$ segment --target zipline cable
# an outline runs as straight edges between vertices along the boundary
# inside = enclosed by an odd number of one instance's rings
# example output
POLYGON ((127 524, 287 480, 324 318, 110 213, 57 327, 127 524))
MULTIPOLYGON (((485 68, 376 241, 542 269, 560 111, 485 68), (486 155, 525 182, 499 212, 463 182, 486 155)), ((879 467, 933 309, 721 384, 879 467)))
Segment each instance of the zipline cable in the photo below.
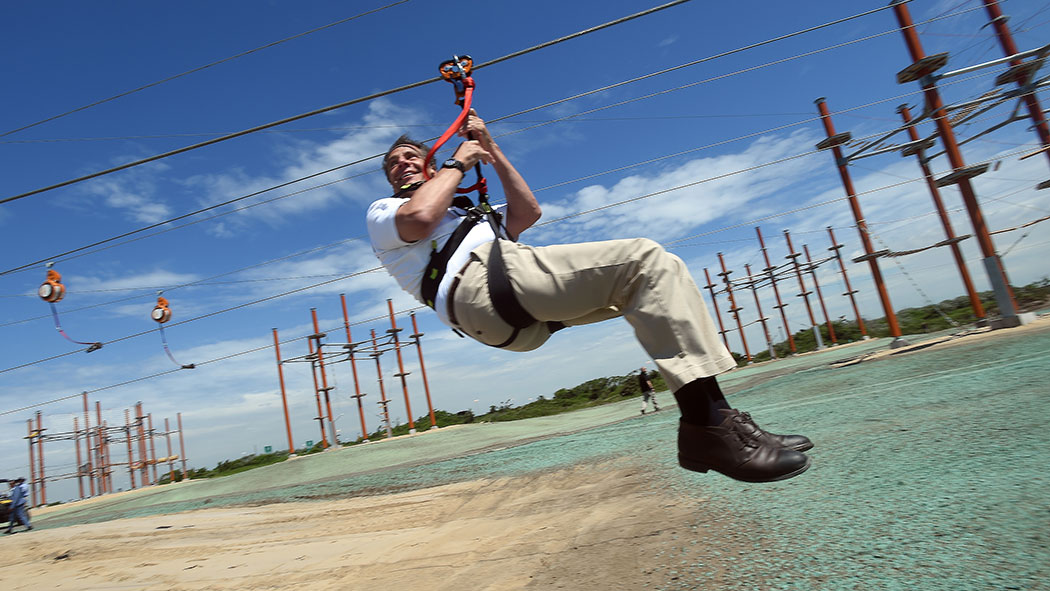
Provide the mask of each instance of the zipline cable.
MULTIPOLYGON (((662 243, 665 247, 698 238, 777 218, 839 202, 849 200, 849 195, 803 206, 789 210, 774 213, 747 221, 685 237, 670 242, 662 243)), ((854 196, 859 197, 913 183, 925 181, 925 177, 917 177, 896 183, 858 192, 854 196)), ((660 193, 659 192, 607 205, 565 216, 561 219, 582 215, 603 209, 650 197, 660 193)), ((1016 155, 1023 154, 1026 150, 1019 150, 1014 152, 997 155, 994 159, 985 162, 1005 158, 1016 155)), ((706 181, 703 180, 662 191, 666 192, 704 182, 706 181)), ((789 160, 816 153, 815 151, 784 158, 783 160, 789 160)), ((760 168, 769 164, 761 164, 751 168, 760 168)), ((721 176, 730 176, 737 173, 731 172, 721 176)), ((980 164, 984 162, 976 162, 980 164)))
MULTIPOLYGON (((218 143, 295 121, 426 85, 443 79, 435 77, 357 98, 264 124, 209 140, 117 166, 48 186, 1 199, 0 204, 9 202, 88 180, 218 143)), ((673 0, 672 2, 659 6, 538 45, 480 64, 477 68, 488 66, 569 40, 590 33, 644 16, 651 14, 660 10, 688 2, 690 0, 673 0)))
MULTIPOLYGON (((703 114, 636 116, 580 118, 576 121, 595 122, 658 121, 692 119, 747 119, 761 117, 776 117, 810 115, 810 112, 782 112, 778 113, 703 114)), ((119 136, 99 136, 25 139, 21 140, 0 140, 0 144, 18 144, 86 142, 162 139, 184 137, 217 137, 230 132, 228 131, 218 132, 177 133, 119 136)), ((400 124, 338 126, 310 128, 292 128, 263 130, 258 133, 285 134, 354 131, 385 129, 428 128, 441 127, 438 123, 400 124)), ((540 123, 542 120, 518 120, 523 123, 540 123)))
MULTIPOLYGON (((329 281, 320 283, 260 299, 182 321, 178 324, 186 323, 205 318, 270 300, 335 282, 344 279, 372 272, 381 270, 383 267, 375 267, 375 268, 364 270, 329 281)), ((702 236, 709 235, 725 231, 746 225, 753 225, 757 222, 793 213, 826 205, 840 201, 848 200, 849 196, 805 206, 788 211, 773 214, 760 218, 721 228, 678 240, 673 242, 665 243, 665 247, 678 242, 702 236)), ((71 355, 79 351, 74 351, 61 354, 1 370, 0 373, 2 373, 71 355)), ((117 384, 94 390, 92 392, 116 387, 172 373, 180 369, 176 369, 131 380, 117 384)), ((10 411, 0 412, 0 416, 39 406, 73 398, 81 394, 77 394, 33 405, 10 411)), ((917 178, 910 181, 906 181, 858 193, 858 196, 868 194, 906 184, 909 182, 917 182, 924 179, 917 178)), ((239 353, 197 364, 198 366, 214 362, 252 352, 269 348, 269 345, 244 352, 239 353)), ((146 331, 112 340, 105 343, 108 344, 130 339, 143 335, 151 331, 146 331)), ((412 311, 424 309, 424 306, 419 306, 406 311, 412 311)), ((574 217, 578 215, 583 215, 590 212, 581 212, 568 217, 574 217)), ((637 199, 623 201, 621 204, 630 202, 637 199)), ((1015 153, 1022 153, 1022 150, 1015 153)), ((1010 229, 1015 230, 1021 227, 1010 229)), ((1012 155, 1008 154, 1002 157, 1012 155)), ((1036 223, 1043 220, 1037 220, 1036 223)))
MULTIPOLYGON (((0 416, 11 414, 34 408, 80 397, 85 393, 90 394, 131 384, 178 372, 181 368, 164 371, 136 378, 71 395, 58 398, 10 410, 0 411, 0 416)), ((272 349, 272 344, 261 346, 196 363, 198 367, 261 351, 272 349)), ((388 315, 379 316, 350 323, 351 327, 387 319, 388 315)), ((311 334, 283 340, 280 344, 285 345, 290 343, 308 339, 313 335, 311 334)), ((396 314, 401 314, 423 310, 426 306, 418 306, 396 312, 396 314)), ((338 326, 339 330, 344 327, 342 323, 338 326)), ((71 413, 76 417, 80 413, 71 413)), ((337 330, 333 328, 328 331, 337 330)))
MULTIPOLYGON (((261 194, 270 191, 287 186, 305 180, 333 172, 337 170, 365 162, 382 156, 381 153, 331 168, 303 177, 264 189, 236 198, 166 220, 113 237, 84 246, 17 267, 0 272, 0 276, 25 269, 40 263, 51 260, 57 260, 61 257, 91 248, 145 231, 165 224, 192 216, 261 194)), ((496 137, 503 137, 539 127, 549 124, 566 120, 582 115, 591 113, 651 97, 661 94, 693 86, 700 83, 692 83, 687 85, 639 97, 593 109, 580 113, 548 121, 529 127, 501 134, 496 137)), ((706 80, 705 82, 719 79, 770 65, 774 63, 780 63, 791 59, 795 59, 816 53, 869 39, 872 37, 866 37, 861 39, 855 40, 819 50, 772 62, 749 68, 706 80)), ((631 82, 647 78, 645 77, 637 78, 608 87, 606 87, 550 103, 542 106, 497 118, 489 121, 491 123, 504 120, 534 110, 558 104, 610 88, 631 82)), ((857 107, 855 109, 863 108, 869 106, 892 100, 896 100, 922 92, 920 89, 880 101, 878 101, 857 107)), ((812 118, 777 128, 773 128, 773 131, 795 125, 800 125, 820 119, 817 117, 812 118)), ((951 84, 955 84, 981 77, 988 74, 984 74, 961 80, 951 82, 951 84)), ((762 45, 768 42, 763 42, 758 44, 723 54, 719 55, 726 55, 752 47, 762 45)), ((663 73, 684 67, 691 64, 686 64, 663 71, 663 73)), ((900 29, 894 29, 875 36, 898 32, 900 29)), ((863 13, 843 20, 847 20, 868 14, 869 13, 863 13)), ((780 38, 784 38, 800 34, 800 31, 792 34, 786 35, 780 38)), ((723 142, 709 145, 715 146, 735 140, 727 140, 723 142)), ((582 178, 592 178, 607 173, 598 173, 600 174, 582 178)), ((537 190, 542 190, 561 185, 554 185, 537 190)), ((816 28, 820 28, 827 25, 822 25, 806 30, 806 31, 816 28)), ((835 113, 845 113, 849 110, 843 110, 835 113)), ((614 172, 622 169, 615 169, 607 172, 614 172)), ((691 63, 698 63, 710 58, 705 58, 706 59, 691 63)), ((751 134, 743 137, 750 137, 756 134, 751 134)), ((647 161, 642 164, 650 162, 647 161)))
MULTIPOLYGON (((759 47, 782 40, 866 16, 892 7, 887 6, 881 8, 870 10, 847 17, 752 44, 696 60, 683 64, 582 93, 570 97, 527 109, 490 121, 492 123, 556 105, 573 100, 609 90, 621 86, 710 61, 759 47)), ((951 16, 959 15, 978 9, 974 8, 951 16)), ((903 0, 904 3, 912 0, 903 0)), ((900 31, 896 29, 892 32, 900 31)))
MULTIPOLYGON (((328 248, 335 245, 324 245, 324 246, 291 255, 285 257, 281 257, 267 261, 261 262, 247 268, 213 276, 208 278, 197 281, 192 282, 183 284, 184 285, 179 287, 193 286, 193 284, 198 284, 211 279, 218 277, 220 277, 249 269, 266 265, 269 263, 289 258, 303 254, 307 254, 316 250, 321 250, 325 248, 328 248)), ((706 234, 702 234, 679 239, 669 243, 669 244, 665 246, 671 246, 680 242, 692 239, 699 236, 703 235, 707 235, 709 233, 704 233, 706 234)), ((11 324, 18 323, 26 321, 38 319, 42 317, 31 318, 8 323, 6 324, 0 324, 0 326, 11 324)), ((99 305, 104 305, 105 303, 99 304, 94 304, 89 307, 85 307, 80 309, 76 309, 75 311, 82 310, 89 308, 95 308, 99 305)), ((358 239, 358 237, 354 237, 336 242, 336 244, 343 244, 343 242, 348 241, 355 239, 358 239)), ((801 210, 793 210, 793 211, 780 214, 774 214, 770 217, 775 217, 789 213, 794 213, 801 210)), ((906 184, 907 183, 918 181, 918 178, 911 178, 911 180, 905 180, 906 184)), ((139 296, 133 296, 130 298, 125 298, 117 300, 117 302, 122 301, 129 299, 133 299, 139 296)), ((818 204, 815 206, 810 207, 818 207, 822 205, 826 205, 830 203, 834 203, 834 199, 833 202, 826 202, 822 204, 818 204)), ((581 215, 590 212, 581 212, 575 215, 581 215)), ((1002 158, 1013 154, 1003 154, 1002 158)), ((686 186, 684 186, 668 189, 673 190, 686 186)), ((651 195, 644 195, 638 198, 644 198, 651 195)), ((557 220, 552 220, 545 224, 552 223, 557 220)), ((874 136, 879 135, 876 133, 868 136, 874 136)), ((852 109, 862 108, 863 107, 855 107, 852 109)), ((620 204, 611 204, 614 205, 623 205, 622 203, 620 204)), ((895 186, 884 187, 886 188, 890 188, 895 186)), ((881 190, 884 188, 874 189, 877 190, 881 190)), ((691 245, 680 245, 683 246, 693 246, 691 245)), ((807 207, 801 209, 809 209, 807 207)), ((799 155, 805 155, 804 153, 799 155)), ((699 182, 705 182, 704 180, 699 182)), ((893 221, 899 221, 898 219, 893 221)), ((171 288, 176 290, 177 288, 171 288)), ((814 153, 812 152, 806 152, 809 153, 814 153)))
POLYGON ((56 260, 69 255, 127 237, 177 221, 181 220, 271 191, 288 186, 308 179, 313 178, 375 158, 375 155, 366 158, 318 172, 293 180, 282 183, 213 205, 190 212, 133 230, 102 240, 33 262, 9 269, 0 272, 0 276, 23 270, 47 261, 56 260))
MULTIPOLYGON (((817 151, 810 151, 782 159, 727 173, 613 203, 568 215, 541 223, 536 226, 543 226, 648 198, 707 182, 727 177, 817 153, 817 151)), ((760 218, 686 237, 665 243, 666 248, 686 241, 775 218, 847 200, 849 197, 838 198, 767 215, 760 218)), ((300 291, 323 285, 359 274, 381 270, 381 266, 370 269, 354 274, 342 276, 333 280, 316 284, 225 310, 210 314, 213 315, 300 291)), ((860 196, 923 180, 921 177, 857 193, 860 196)), ((43 359, 3 370, 0 373, 69 355, 78 351, 76 351, 43 359)), ((1026 151, 1022 150, 997 156, 997 158, 1004 158, 1026 151)), ((115 342, 143 334, 140 333, 108 342, 115 342)), ((260 263, 257 267, 267 263, 260 263)))
MULTIPOLYGON (((782 40, 865 16, 889 8, 883 7, 847 17, 739 48, 639 77, 597 89, 488 121, 492 123, 576 99, 658 75, 755 48, 777 41, 782 40)), ((42 143, 46 142, 151 139, 175 137, 209 136, 224 135, 223 133, 187 133, 185 134, 172 134, 137 136, 76 138, 37 139, 33 140, 0 141, 0 143, 42 143)), ((974 8, 955 13, 944 11, 938 16, 918 24, 929 24, 935 21, 965 14, 978 9, 974 8)), ((348 128, 314 128, 316 129, 283 130, 279 132, 333 131, 348 128)), ((509 58, 514 54, 482 64, 487 66, 509 58)), ((372 129, 378 126, 367 126, 372 129)), ((1 137, 8 134, 0 134, 1 137)))
POLYGON ((141 86, 41 120, 0 134, 0 137, 4 137, 102 104, 148 89, 184 76, 201 71, 268 48, 344 23, 408 2, 410 0, 399 0, 385 6, 377 8, 312 29, 277 41, 272 42, 196 68, 141 86))
MULTIPOLYGON (((578 214, 575 215, 581 215, 585 213, 590 213, 588 212, 582 212, 578 214)), ((604 208, 597 208, 600 209, 606 209, 604 208)), ((641 197, 639 198, 644 198, 645 196, 641 197)), ((631 199, 631 200, 635 200, 636 198, 635 199, 631 199)), ((595 211, 597 210, 592 210, 595 211)), ((650 194, 649 196, 651 196, 650 194)))
MULTIPOLYGON (((172 286, 164 287, 167 291, 200 285, 208 285, 211 280, 272 264, 341 245, 350 242, 363 238, 359 236, 340 240, 335 242, 313 247, 305 250, 236 269, 207 277, 203 279, 172 286)), ((143 294, 138 294, 128 297, 71 309, 65 312, 71 313, 141 298, 143 294)), ((0 328, 48 317, 44 315, 0 324, 0 328)))
MULTIPOLYGON (((266 302, 297 293, 338 282, 353 277, 381 270, 382 266, 348 274, 329 280, 294 289, 240 304, 176 322, 172 326, 181 325, 266 302)), ((0 370, 0 373, 4 373, 44 362, 79 353, 81 350, 77 350, 26 363, 0 370)), ((152 332, 151 329, 98 343, 101 346, 116 343, 139 337, 152 332)))
MULTIPOLYGON (((67 256, 131 236, 265 193, 374 159, 383 155, 376 154, 260 190, 213 205, 158 222, 38 260, 5 270, 0 272, 0 276, 24 270, 47 261, 68 260, 75 257, 67 256)), ((817 121, 820 117, 813 117, 804 120, 724 140, 688 150, 600 172, 536 189, 534 193, 581 181, 701 150, 719 146, 749 138, 817 121)), ((268 203, 371 173, 375 171, 369 171, 365 173, 360 173, 238 208, 199 220, 153 233, 147 236, 153 236, 170 231, 268 203)), ((832 114, 844 114, 886 102, 897 101, 910 96, 920 94, 921 89, 838 111, 832 114)), ((989 75, 980 74, 970 78, 953 80, 947 84, 959 84, 989 75)), ((526 130, 522 129, 495 136, 501 137, 526 130)), ((614 104, 588 111, 592 112, 614 106, 614 104)), ((127 244, 138 239, 132 239, 117 244, 127 244)), ((88 254, 101 251, 107 248, 91 250, 88 254)), ((568 120, 568 116, 552 121, 568 120)))

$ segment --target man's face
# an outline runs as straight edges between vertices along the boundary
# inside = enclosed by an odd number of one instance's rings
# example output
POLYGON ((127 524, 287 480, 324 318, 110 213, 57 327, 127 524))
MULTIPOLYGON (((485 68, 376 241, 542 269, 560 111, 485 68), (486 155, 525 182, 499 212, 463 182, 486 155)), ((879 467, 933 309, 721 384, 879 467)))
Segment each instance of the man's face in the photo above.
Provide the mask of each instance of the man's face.
POLYGON ((423 173, 423 168, 425 156, 420 150, 413 146, 407 145, 401 145, 392 150, 387 157, 388 169, 388 181, 395 190, 412 183, 425 180, 423 173))

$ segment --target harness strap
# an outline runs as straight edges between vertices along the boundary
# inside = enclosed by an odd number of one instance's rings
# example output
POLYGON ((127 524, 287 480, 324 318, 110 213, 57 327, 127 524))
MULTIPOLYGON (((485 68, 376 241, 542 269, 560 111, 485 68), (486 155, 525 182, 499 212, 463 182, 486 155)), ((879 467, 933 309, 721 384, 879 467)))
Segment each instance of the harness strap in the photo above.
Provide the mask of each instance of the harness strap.
POLYGON ((477 224, 484 215, 477 207, 469 207, 466 215, 449 237, 440 251, 436 247, 436 241, 432 241, 432 251, 421 282, 421 294, 425 304, 431 308, 435 308, 435 301, 439 285, 447 270, 447 263, 453 254, 463 241, 472 228, 477 224))
MULTIPOLYGON (((535 325, 538 321, 522 307, 515 294, 507 272, 501 249, 501 215, 492 209, 487 200, 487 185, 479 162, 475 167, 477 178, 475 185, 467 188, 457 188, 456 193, 466 193, 477 190, 479 194, 477 207, 465 196, 455 196, 451 205, 467 210, 467 214, 450 236, 439 252, 436 247, 436 241, 432 243, 432 251, 421 284, 421 294, 426 305, 434 309, 438 287, 447 270, 448 261, 462 243, 469 232, 483 217, 487 219, 495 236, 488 258, 487 267, 487 281, 492 305, 503 321, 514 328, 509 338, 494 347, 503 348, 513 343, 522 329, 535 325)), ((474 82, 470 75, 474 61, 468 56, 455 56, 440 65, 439 69, 443 78, 454 84, 457 97, 456 104, 462 107, 459 115, 453 123, 435 143, 424 159, 423 174, 425 179, 430 180, 429 167, 437 150, 461 128, 470 111, 474 88, 474 82)), ((548 322, 547 327, 552 333, 566 326, 562 323, 548 322)), ((397 196, 416 188, 423 183, 419 183, 402 189, 397 196)))
POLYGON ((500 241, 498 238, 493 244, 488 257, 487 266, 488 287, 493 305, 498 315, 509 325, 519 330, 531 326, 538 320, 522 307, 515 295, 510 281, 502 254, 500 241))

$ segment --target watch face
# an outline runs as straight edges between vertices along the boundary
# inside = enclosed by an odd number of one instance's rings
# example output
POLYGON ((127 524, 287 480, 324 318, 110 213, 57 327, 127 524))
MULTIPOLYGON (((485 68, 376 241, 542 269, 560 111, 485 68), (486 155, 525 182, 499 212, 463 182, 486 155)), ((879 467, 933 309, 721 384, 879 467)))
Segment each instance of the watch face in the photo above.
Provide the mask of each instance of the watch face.
POLYGON ((460 161, 453 159, 448 159, 442 164, 442 168, 456 168, 462 172, 464 169, 463 165, 460 161))

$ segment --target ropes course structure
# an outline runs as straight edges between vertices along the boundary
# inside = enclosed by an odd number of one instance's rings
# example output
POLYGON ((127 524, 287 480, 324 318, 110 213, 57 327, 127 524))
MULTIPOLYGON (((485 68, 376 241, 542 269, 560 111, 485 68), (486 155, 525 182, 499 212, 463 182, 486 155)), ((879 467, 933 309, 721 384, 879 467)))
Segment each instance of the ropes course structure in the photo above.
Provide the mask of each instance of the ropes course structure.
MULTIPOLYGON (((918 155, 946 231, 945 245, 954 246, 958 241, 953 233, 936 188, 952 185, 957 186, 962 196, 984 259, 984 265, 994 292, 1001 317, 997 322, 998 326, 1016 326, 1031 320, 1019 313, 1002 261, 996 252, 970 180, 988 171, 988 164, 967 166, 963 160, 955 134, 948 116, 949 108, 943 102, 936 86, 939 80, 1006 63, 1011 67, 995 79, 997 86, 1017 82, 1019 89, 987 92, 976 100, 955 105, 952 109, 961 110, 956 125, 980 114, 1005 101, 1019 98, 1030 107, 1030 113, 1044 146, 1050 145, 1050 133, 1045 133, 1046 123, 1033 90, 1050 82, 1046 80, 1036 81, 1035 77, 1050 49, 1050 45, 1026 52, 1014 52, 1005 58, 935 75, 948 62, 946 53, 926 57, 906 6, 900 1, 891 2, 913 62, 897 74, 897 83, 920 82, 927 103, 921 118, 911 119, 906 107, 899 109, 905 125, 890 132, 878 140, 864 145, 848 156, 843 156, 842 147, 850 142, 850 133, 836 133, 823 97, 816 102, 828 137, 817 145, 818 150, 832 150, 845 190, 850 196, 850 203, 865 252, 861 259, 868 261, 896 346, 904 346, 899 326, 876 259, 887 254, 888 250, 874 251, 866 222, 860 209, 847 168, 849 161, 860 157, 864 151, 871 150, 868 156, 899 150, 904 155, 918 155), (932 139, 918 139, 913 124, 922 119, 930 119, 937 126, 937 136, 944 145, 943 153, 951 163, 953 172, 934 181, 926 164, 925 150, 933 145, 932 139), (881 148, 881 143, 905 129, 909 132, 911 141, 904 145, 881 148), (993 104, 982 109, 975 107, 994 98, 993 104)), ((955 253, 977 317, 983 320, 983 311, 961 262, 961 254, 955 253)), ((1010 36, 993 16, 1000 39, 1010 36)), ((991 15, 998 9, 994 0, 985 0, 991 15)), ((991 128, 996 129, 1017 120, 1013 113, 1007 120, 991 128)), ((1049 182, 1042 182, 1036 188, 1050 186, 1049 182)), ((1003 47, 1013 47, 1012 40, 1003 47)))
POLYGON ((756 323, 761 324, 770 360, 778 357, 767 324, 770 319, 763 314, 759 293, 760 288, 770 287, 777 303, 774 307, 780 312, 783 330, 786 334, 790 355, 798 352, 785 308, 789 305, 782 302, 778 283, 793 278, 798 282, 799 290, 795 297, 801 297, 806 306, 809 322, 808 327, 812 330, 817 349, 825 348, 820 327, 817 323, 808 297, 815 293, 824 317, 824 324, 832 345, 836 345, 838 341, 818 280, 816 272, 820 266, 835 261, 839 262, 842 276, 847 290, 841 295, 848 296, 856 312, 857 326, 863 338, 868 339, 862 318, 857 310, 854 294, 859 293, 852 288, 838 252, 843 246, 836 243, 832 229, 828 228, 832 244, 829 250, 835 254, 816 260, 812 259, 807 245, 803 245, 803 252, 795 252, 789 231, 784 230, 785 242, 787 246, 786 263, 774 267, 770 262, 769 253, 762 236, 761 228, 755 227, 760 249, 767 266, 760 273, 752 273, 750 264, 745 264, 745 276, 732 279, 733 271, 727 268, 723 253, 717 253, 721 271, 715 275, 722 279, 721 285, 713 283, 708 268, 703 268, 707 283, 704 287, 709 293, 724 343, 730 348, 727 336, 734 329, 726 329, 721 319, 721 309, 718 303, 718 296, 725 294, 729 301, 729 307, 726 311, 734 317, 746 361, 750 363, 754 361, 743 329, 756 323), (747 323, 742 320, 740 313, 746 308, 738 303, 733 290, 752 290, 757 318, 747 323), (802 274, 809 274, 815 291, 808 291, 802 274), (804 255, 805 263, 798 261, 804 255))
POLYGON ((309 363, 313 380, 317 414, 314 418, 318 423, 322 450, 341 444, 332 409, 330 393, 336 388, 328 384, 328 369, 339 363, 350 362, 354 384, 354 394, 348 396, 355 400, 360 420, 361 435, 357 442, 370 443, 366 422, 363 398, 367 395, 362 389, 357 367, 357 360, 370 358, 374 361, 380 398, 377 402, 387 438, 393 436, 389 404, 384 383, 381 356, 392 351, 396 354, 397 373, 393 374, 400 382, 410 434, 416 433, 407 380, 411 372, 406 370, 402 350, 406 348, 415 348, 417 355, 428 409, 429 429, 438 429, 423 357, 421 338, 424 334, 419 330, 414 311, 409 313, 413 332, 405 342, 398 335, 403 329, 398 327, 392 300, 387 300, 390 326, 383 335, 377 338, 375 329, 370 329, 370 338, 353 341, 347 310, 345 294, 340 294, 346 342, 326 342, 327 334, 320 330, 315 307, 310 309, 314 333, 308 336, 308 351, 307 355, 285 358, 281 357, 277 328, 272 328, 285 423, 289 444, 289 453, 294 455, 295 447, 284 379, 283 366, 290 363, 309 363))
MULTIPOLYGON (((980 213, 972 189, 969 196, 964 188, 970 179, 987 171, 988 164, 966 166, 957 154, 958 147, 1012 123, 1026 119, 1019 111, 1021 105, 1037 104, 1037 92, 1050 86, 1050 79, 1037 79, 1037 73, 1050 50, 1048 46, 1025 52, 1013 51, 1005 58, 939 75, 934 73, 946 63, 946 57, 937 56, 925 57, 914 36, 914 28, 901 1, 889 5, 900 19, 900 27, 915 61, 898 76, 899 83, 919 82, 927 102, 921 116, 912 120, 905 105, 898 110, 904 121, 903 125, 873 139, 854 140, 849 133, 836 133, 831 123, 831 115, 822 98, 818 102, 818 116, 807 121, 820 120, 824 126, 827 138, 816 146, 816 150, 829 150, 833 155, 848 197, 833 201, 845 200, 849 202, 864 251, 862 256, 855 258, 852 262, 868 264, 896 346, 904 343, 877 260, 885 257, 898 258, 945 246, 949 247, 955 256, 975 313, 980 321, 985 314, 967 273, 959 247, 959 242, 976 237, 985 256, 984 264, 996 293, 999 308, 1006 322, 1024 322, 1016 310, 1016 302, 1011 306, 1004 306, 1003 302, 1013 300, 1008 296, 1003 300, 999 291, 1009 292, 1009 285, 1000 259, 1014 247, 996 255, 993 244, 989 255, 990 236, 1031 227, 1050 218, 1048 216, 1009 228, 991 231, 974 221, 974 233, 960 236, 955 235, 948 221, 943 204, 935 189, 946 186, 960 186, 970 216, 980 213), (882 242, 871 230, 860 209, 859 203, 846 169, 850 162, 862 158, 899 152, 902 156, 915 156, 923 170, 923 177, 929 186, 946 232, 946 238, 934 244, 912 249, 890 250, 883 242, 881 250, 875 250, 872 239, 882 242), (1016 84, 1016 88, 987 91, 977 98, 952 105, 943 105, 936 95, 936 84, 942 80, 1009 63, 1009 69, 995 79, 998 85, 1016 84), (1007 117, 987 128, 961 141, 954 140, 953 127, 976 123, 978 118, 1012 101, 1017 101, 1019 107, 1007 117), (929 169, 928 162, 941 155, 948 156, 952 163, 952 172, 938 179, 929 169), (920 137, 915 125, 932 122, 937 126, 937 132, 925 138, 920 137), (908 133, 910 140, 900 144, 889 143, 899 133, 908 133), (927 155, 938 139, 946 145, 943 152, 927 155), (843 155, 842 148, 855 148, 851 154, 843 155)), ((707 285, 723 340, 729 347, 727 335, 735 330, 740 336, 745 357, 749 362, 754 359, 745 339, 745 328, 757 323, 761 324, 771 358, 776 358, 776 353, 767 323, 770 319, 762 314, 759 289, 772 288, 776 303, 773 307, 779 311, 790 351, 795 354, 796 347, 786 312, 787 303, 781 302, 778 282, 794 278, 800 287, 795 297, 801 297, 807 310, 808 326, 813 332, 819 349, 824 347, 822 332, 815 315, 809 296, 815 294, 820 305, 831 346, 838 343, 818 279, 817 271, 823 264, 836 263, 845 285, 843 296, 848 296, 855 314, 857 326, 866 339, 867 333, 854 296, 858 293, 850 284, 845 263, 839 251, 845 246, 837 242, 831 227, 826 227, 832 244, 828 249, 832 254, 823 258, 811 259, 808 245, 803 244, 801 253, 795 250, 788 230, 783 230, 787 249, 787 262, 773 266, 760 230, 756 225, 760 249, 765 261, 765 268, 753 274, 749 263, 745 266, 745 276, 733 279, 722 252, 718 252, 721 285, 712 282, 708 269, 704 269, 707 285), (740 293, 744 289, 752 291, 757 318, 749 323, 740 313, 745 310, 740 293), (716 296, 727 295, 729 303, 728 313, 732 315, 736 329, 725 329, 716 296), (807 273, 813 283, 812 292, 808 289, 804 277, 807 273)), ((343 322, 346 334, 345 342, 327 342, 327 334, 319 325, 315 308, 311 308, 314 333, 291 340, 306 339, 308 346, 308 354, 282 360, 277 330, 273 329, 273 347, 277 357, 277 364, 290 453, 294 453, 295 449, 282 368, 287 363, 309 363, 313 377, 317 416, 322 446, 326 448, 341 443, 333 415, 330 392, 336 389, 328 383, 328 372, 337 364, 349 361, 353 374, 355 393, 349 397, 355 399, 360 419, 361 441, 368 442, 369 435, 366 425, 361 383, 356 362, 368 358, 375 361, 380 399, 377 403, 388 438, 391 434, 390 409, 384 386, 381 358, 384 353, 395 352, 399 371, 393 375, 400 379, 410 432, 416 432, 409 397, 402 351, 405 347, 417 349, 432 429, 437 426, 423 362, 420 338, 422 334, 416 325, 414 310, 409 310, 414 333, 406 340, 400 339, 392 302, 388 300, 390 328, 377 337, 375 329, 371 329, 371 338, 354 341, 351 337, 349 316, 347 312, 345 296, 341 295, 343 322)), ((292 121, 428 83, 442 78, 435 78, 337 105, 221 137, 216 139, 41 189, 6 198, 1 203, 44 192, 52 189, 117 171, 292 121)), ((47 279, 37 295, 49 303, 56 328, 61 335, 71 342, 88 346, 86 352, 98 351, 104 345, 136 337, 151 331, 147 331, 107 341, 89 342, 75 341, 66 334, 59 320, 58 310, 55 305, 67 294, 60 274, 49 265, 47 279)), ((126 443, 129 448, 127 465, 133 484, 136 470, 145 470, 146 454, 141 452, 139 461, 133 461, 131 455, 132 441, 144 444, 141 435, 132 436, 133 424, 126 420, 123 427, 100 427, 99 441, 126 443), (104 429, 112 429, 111 434, 104 429)), ((172 371, 195 368, 215 360, 189 364, 181 364, 173 354, 164 331, 165 325, 172 317, 170 302, 158 292, 156 304, 150 318, 156 322, 165 354, 178 369, 172 371)), ((379 267, 342 275, 331 280, 231 307, 209 314, 176 322, 171 325, 193 321, 286 295, 303 291, 376 271, 379 267)), ((556 223, 574 216, 597 212, 615 206, 655 196, 680 188, 675 188, 645 195, 545 222, 541 225, 556 223)), ((456 89, 463 112, 448 131, 454 132, 470 107, 471 85, 456 89)), ((82 249, 70 250, 58 256, 66 256, 124 238, 148 229, 156 229, 172 220, 168 220, 114 238, 94 243, 82 249)), ((46 431, 38 424, 37 435, 30 435, 30 454, 33 455, 33 436, 39 438, 40 472, 39 481, 43 497, 43 477, 42 442, 51 440, 40 434, 46 431)), ((468 73, 473 67, 473 60, 467 56, 459 56, 451 62, 468 73), (465 68, 461 57, 471 61, 465 68)), ((96 468, 89 480, 101 488, 105 477, 93 475, 106 473, 96 468)), ((153 427, 142 427, 142 412, 137 412, 134 427, 153 434, 153 427)), ((69 355, 69 353, 1 370, 0 373, 69 355)), ((310 178, 331 172, 336 169, 370 160, 373 156, 305 177, 310 178)), ((1040 135, 1044 145, 1037 151, 1028 153, 1025 158, 1041 153, 1050 154, 1045 137, 1040 135)), ((903 268, 899 267, 902 273, 928 301, 921 288, 903 268)), ((73 434, 53 434, 58 436, 77 441, 78 425, 74 424, 73 434)), ((450 133, 446 133, 427 157, 428 162, 450 133)), ((184 219, 214 208, 209 207, 172 219, 184 219)), ((29 268, 28 264, 1 272, 0 275, 29 268)), ((478 66, 487 66, 514 56, 513 54, 478 66)), ((1034 111, 1028 115, 1035 120, 1037 132, 1041 130, 1034 111)), ((297 179, 277 186, 286 186, 304 179, 297 179)), ((79 459, 77 477, 90 475, 81 473, 79 459)), ((152 483, 157 481, 154 461, 152 483)), ((243 352, 247 353, 270 348, 268 346, 243 352)), ((247 196, 219 204, 228 205, 247 196)), ((167 375, 170 371, 139 379, 167 375)), ((1048 180, 1039 184, 1039 189, 1050 184, 1048 180)), ((673 2, 657 8, 661 9, 681 2, 673 2)), ((83 438, 87 439, 89 432, 85 426, 83 438)), ((250 207, 271 201, 271 200, 245 206, 250 207)), ((254 196, 266 191, 258 191, 249 196, 254 196)), ((165 426, 164 436, 170 434, 165 426)), ((589 175, 580 178, 591 178, 597 175, 589 175)), ((807 156, 809 152, 792 158, 807 156)), ((643 13, 639 13, 628 18, 635 18, 643 13)), ((506 116, 513 117, 525 111, 506 116)), ((476 186, 462 191, 475 190, 476 186)), ((1027 237, 1027 232, 1017 242, 1027 237)), ((107 463, 111 467, 119 464, 107 463)))
POLYGON ((122 467, 126 470, 131 489, 155 485, 164 482, 164 477, 158 474, 157 466, 167 464, 167 483, 188 477, 181 413, 177 413, 177 429, 172 431, 168 418, 164 419, 164 430, 154 429, 152 413, 144 413, 142 402, 136 403, 133 417, 130 409, 124 409, 124 424, 112 425, 104 419, 100 401, 95 401, 95 425, 91 424, 87 392, 81 394, 83 402, 83 428, 77 415, 72 415, 72 431, 54 431, 45 427, 42 412, 37 410, 34 418, 26 419, 27 433, 25 438, 28 444, 30 501, 31 506, 47 506, 47 484, 76 478, 80 500, 117 491, 114 482, 115 471, 122 467), (64 441, 73 441, 76 461, 72 472, 46 473, 45 446, 64 441), (163 436, 168 454, 158 458, 155 440, 163 436), (178 436, 179 453, 172 452, 172 435, 178 436), (122 443, 126 451, 126 461, 116 460, 122 443), (181 470, 177 476, 175 464, 181 461, 181 470))

